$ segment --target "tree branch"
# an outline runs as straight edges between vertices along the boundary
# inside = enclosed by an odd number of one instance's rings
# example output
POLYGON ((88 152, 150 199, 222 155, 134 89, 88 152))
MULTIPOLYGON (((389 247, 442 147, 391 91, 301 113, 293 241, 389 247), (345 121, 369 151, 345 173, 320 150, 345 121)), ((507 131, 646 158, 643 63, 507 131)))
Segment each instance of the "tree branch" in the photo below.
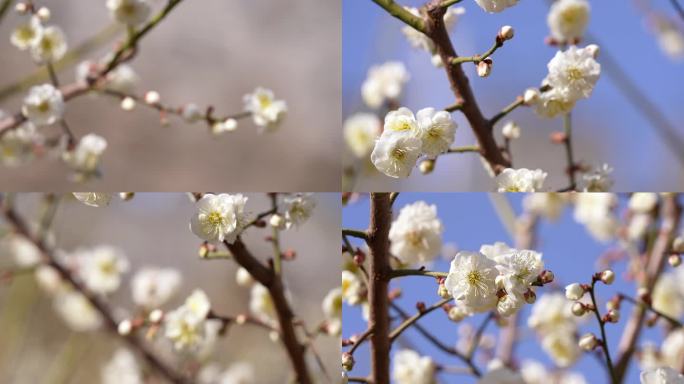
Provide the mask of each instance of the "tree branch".
POLYGON ((402 6, 396 3, 392 0, 372 0, 381 7, 385 9, 389 14, 398 19, 402 21, 406 24, 412 27, 418 31, 425 33, 425 24, 423 19, 415 15, 406 9, 402 6))
POLYGON ((392 218, 390 195, 386 193, 372 193, 370 212, 371 216, 367 242, 370 249, 370 272, 369 299, 370 311, 369 328, 374 329, 371 338, 371 382, 378 384, 385 384, 390 382, 389 371, 389 356, 391 345, 388 331, 390 326, 388 288, 391 270, 389 263, 389 240, 388 236, 392 218))

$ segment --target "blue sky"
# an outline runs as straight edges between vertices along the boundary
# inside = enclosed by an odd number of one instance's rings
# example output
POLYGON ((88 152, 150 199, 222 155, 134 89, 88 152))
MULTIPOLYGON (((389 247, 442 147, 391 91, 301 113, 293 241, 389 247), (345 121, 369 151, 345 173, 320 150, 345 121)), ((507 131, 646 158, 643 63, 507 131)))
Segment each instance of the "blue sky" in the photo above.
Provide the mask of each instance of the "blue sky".
MULTIPOLYGON (((487 193, 422 194, 418 193, 401 193, 395 204, 395 212, 406 204, 421 200, 436 205, 445 229, 443 237, 445 243, 454 243, 459 249, 477 251, 481 245, 502 241, 511 244, 511 239, 499 219, 487 193)), ((586 231, 584 227, 573 220, 571 208, 568 208, 557 222, 542 221, 539 230, 537 250, 543 253, 546 268, 554 271, 558 283, 562 286, 572 282, 588 282, 592 274, 598 270, 595 264, 597 257, 606 251, 615 248, 615 244, 599 244, 586 231)), ((415 313, 415 302, 422 301, 429 305, 439 300, 433 280, 425 277, 409 277, 394 281, 391 287, 402 287, 403 296, 396 302, 410 313, 415 313)), ((538 360, 550 366, 551 362, 526 324, 530 306, 526 306, 522 313, 521 322, 526 338, 518 345, 518 357, 538 360)), ((455 343, 457 326, 448 320, 442 311, 438 310, 423 318, 420 323, 430 329, 449 345, 455 343)), ((437 362, 449 365, 458 365, 458 361, 436 349, 413 329, 404 333, 404 342, 424 354, 432 356, 437 362)), ((369 203, 365 199, 343 209, 342 223, 345 228, 367 228, 369 203)), ((616 265, 614 269, 618 277, 612 286, 599 285, 598 292, 601 308, 605 308, 605 302, 618 291, 634 296, 635 286, 622 280, 623 265, 616 265)), ((366 327, 358 307, 345 306, 343 320, 343 338, 363 332, 366 327)), ((571 369, 583 373, 590 384, 606 382, 603 370, 592 356, 585 356, 571 369)), ((615 351, 623 327, 632 307, 625 303, 622 309, 623 319, 619 324, 607 326, 609 346, 615 351)), ((368 374, 368 349, 364 345, 356 354, 356 369, 351 373, 355 376, 368 374)), ((457 377, 460 383, 473 383, 472 379, 463 376, 441 375, 442 383, 454 382, 457 377)), ((522 194, 506 194, 517 213, 521 210, 522 194)), ((656 328, 643 333, 641 340, 660 341, 660 332, 656 328)), ((638 383, 638 365, 633 361, 626 383, 638 383)), ((581 331, 598 333, 599 329, 593 318, 581 326, 581 331)), ((441 259, 428 269, 448 272, 449 261, 441 259)), ((466 321, 477 326, 485 318, 481 313, 466 321)), ((538 297, 552 289, 545 287, 537 290, 538 297)), ((626 196, 620 196, 621 210, 627 202, 626 196)), ((496 327, 489 325, 488 333, 496 334, 496 327)))
MULTIPOLYGON (((573 115, 575 137, 576 157, 590 164, 608 163, 615 167, 616 191, 653 190, 675 190, 684 184, 684 176, 674 154, 657 134, 651 123, 630 104, 606 75, 605 70, 590 99, 579 102, 573 115)), ((544 45, 543 38, 549 34, 546 23, 547 3, 543 0, 523 1, 499 14, 486 14, 471 0, 458 4, 467 10, 451 33, 457 52, 463 55, 478 54, 489 48, 498 28, 507 24, 515 27, 515 38, 494 54, 494 69, 487 79, 477 78, 471 65, 465 66, 474 90, 486 115, 491 115, 509 103, 527 87, 538 85, 546 73, 546 64, 554 55, 556 49, 544 45)), ((360 87, 370 66, 390 60, 400 60, 406 64, 412 77, 404 93, 403 104, 415 110, 427 106, 444 107, 453 101, 442 69, 433 68, 428 54, 411 48, 400 32, 402 23, 391 17, 369 0, 343 0, 343 116, 366 110, 360 98, 360 87)), ((684 88, 683 63, 671 60, 662 53, 647 25, 645 16, 635 6, 633 1, 603 1, 591 0, 592 12, 589 31, 599 39, 603 48, 619 61, 625 71, 678 129, 679 136, 684 138, 684 129, 680 123, 684 115, 681 105, 684 88)), ((435 174, 425 177, 417 172, 407 180, 398 181, 385 177, 359 183, 358 190, 416 190, 420 191, 493 190, 492 184, 473 155, 458 155, 441 161, 435 174)), ((560 188, 565 182, 563 175, 564 155, 560 147, 549 145, 548 136, 552 131, 562 129, 560 120, 540 120, 529 109, 521 109, 510 116, 523 127, 523 137, 513 145, 516 167, 544 167, 550 174, 549 186, 560 188)), ((456 141, 458 145, 472 144, 474 140, 467 124, 459 114, 454 114, 459 124, 456 141)), ((667 0, 651 0, 652 6, 670 15, 674 14, 667 0)), ((405 0, 401 4, 418 6, 424 2, 405 0)))

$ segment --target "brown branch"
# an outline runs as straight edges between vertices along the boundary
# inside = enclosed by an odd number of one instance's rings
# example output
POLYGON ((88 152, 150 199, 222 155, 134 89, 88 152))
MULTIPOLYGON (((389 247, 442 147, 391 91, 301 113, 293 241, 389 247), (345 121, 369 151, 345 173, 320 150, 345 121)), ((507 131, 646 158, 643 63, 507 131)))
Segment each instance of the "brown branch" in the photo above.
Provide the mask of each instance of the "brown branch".
POLYGON ((609 349, 609 345, 606 334, 605 327, 606 321, 602 318, 596 298, 595 287, 596 283, 599 279, 594 275, 589 291, 589 292, 593 308, 592 309, 599 325, 601 337, 600 344, 604 354, 605 362, 609 375, 612 384, 617 384, 618 382, 615 370, 615 367, 612 361, 609 349))
POLYGON ((240 239, 231 244, 224 241, 224 243, 233 255, 236 262, 241 266, 247 270, 254 279, 268 289, 276 311, 280 328, 282 342, 286 350, 296 376, 296 382, 303 384, 309 384, 313 383, 309 373, 305 358, 305 346, 298 340, 294 325, 294 316, 289 304, 285 296, 285 288, 280 275, 275 274, 273 270, 265 266, 255 258, 240 239))
POLYGON ((390 278, 391 268, 389 264, 389 230, 391 225, 392 213, 390 197, 390 193, 371 193, 370 222, 367 242, 370 249, 370 282, 368 295, 370 308, 369 328, 374 330, 371 336, 371 381, 375 384, 386 384, 390 382, 389 371, 389 356, 391 345, 389 334, 390 323, 388 289, 390 278))
POLYGON ((124 340, 130 348, 136 351, 144 358, 147 363, 172 383, 180 384, 191 383, 188 379, 176 372, 170 367, 156 357, 151 350, 146 347, 135 335, 122 336, 117 332, 118 324, 107 304, 96 295, 91 292, 79 281, 74 277, 69 269, 57 261, 53 251, 45 244, 43 240, 35 236, 29 231, 28 227, 22 218, 0 198, 0 203, 4 216, 7 221, 13 228, 17 234, 23 237, 35 245, 40 252, 45 263, 55 269, 63 279, 69 282, 75 290, 82 294, 100 315, 110 333, 116 335, 124 340))
MULTIPOLYGON (((662 220, 660 230, 648 258, 644 273, 639 284, 649 292, 653 290, 658 278, 662 271, 667 258, 671 240, 676 234, 681 214, 681 207, 677 200, 677 196, 672 194, 663 195, 660 213, 662 220)), ((618 358, 615 365, 617 382, 623 383, 631 358, 636 350, 636 345, 645 321, 646 309, 642 306, 636 306, 624 329, 618 348, 618 358)))
POLYGON ((433 0, 427 6, 427 16, 425 25, 426 29, 425 33, 434 42, 437 52, 441 58, 453 92, 456 97, 456 104, 462 105, 460 109, 468 121, 478 141, 483 156, 497 174, 510 165, 509 161, 505 159, 494 138, 492 121, 485 118, 476 100, 467 78, 460 64, 449 64, 458 58, 451 41, 443 19, 446 9, 441 6, 441 1, 433 0))

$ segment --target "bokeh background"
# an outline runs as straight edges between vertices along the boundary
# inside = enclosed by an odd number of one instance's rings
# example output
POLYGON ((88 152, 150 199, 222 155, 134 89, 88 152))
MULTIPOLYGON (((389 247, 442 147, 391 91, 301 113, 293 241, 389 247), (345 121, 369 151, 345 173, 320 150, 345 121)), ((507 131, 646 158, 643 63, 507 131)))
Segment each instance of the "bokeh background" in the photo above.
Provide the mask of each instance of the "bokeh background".
MULTIPOLYGON (((614 167, 615 191, 647 191, 680 190, 684 184, 683 165, 676 155, 682 149, 673 139, 669 145, 653 123, 628 101, 610 76, 605 54, 609 53, 626 74, 662 113, 660 117, 670 122, 681 143, 684 138, 682 99, 684 95, 684 62, 669 57, 659 48, 652 21, 643 10, 644 6, 673 18, 680 30, 684 25, 667 0, 593 1, 588 31, 592 34, 585 44, 599 42, 602 50, 602 74, 591 98, 578 102, 573 113, 575 158, 593 166, 607 163, 614 167)), ((464 65, 480 105, 486 116, 491 116, 510 103, 528 87, 538 86, 547 73, 546 65, 557 50, 544 44, 548 31, 546 20, 549 3, 545 0, 524 1, 498 14, 487 14, 473 0, 466 0, 457 5, 465 8, 466 12, 450 32, 456 51, 461 55, 474 55, 488 49, 501 25, 512 25, 516 36, 493 55, 493 70, 488 78, 478 78, 472 65, 464 65)), ((370 1, 344 0, 343 5, 343 113, 345 117, 357 112, 368 111, 361 99, 361 85, 371 65, 398 60, 406 65, 411 77, 404 90, 401 104, 415 110, 430 106, 440 109, 454 102, 443 69, 432 66, 429 53, 411 48, 401 32, 403 24, 370 1)), ((409 179, 397 180, 378 174, 360 178, 354 188, 359 191, 396 190, 437 191, 494 191, 494 183, 485 172, 475 154, 453 154, 441 157, 433 174, 424 177, 417 169, 409 179)), ((550 173, 546 184, 551 191, 563 188, 567 183, 564 173, 565 155, 562 147, 549 143, 549 133, 562 130, 562 119, 539 119, 530 108, 520 108, 497 125, 497 136, 503 123, 512 119, 522 127, 522 137, 511 144, 516 167, 541 168, 550 173)), ((476 143, 469 126, 460 113, 454 113, 458 125, 455 146, 476 143)), ((401 5, 420 6, 426 2, 420 0, 402 0, 401 5)), ((345 157, 348 164, 351 157, 348 152, 345 157)))
MULTIPOLYGON (((502 241, 512 246, 513 240, 500 220, 489 195, 484 193, 401 193, 395 203, 395 216, 403 205, 422 200, 437 206, 438 215, 444 226, 443 241, 461 250, 476 251, 483 245, 502 241)), ((556 222, 541 219, 538 229, 536 250, 542 253, 545 267, 555 273, 555 288, 548 286, 536 289, 537 297, 574 282, 590 282, 591 275, 600 270, 596 263, 599 256, 618 247, 615 243, 602 244, 594 240, 584 227, 573 219, 573 209, 570 205, 556 222)), ((390 288, 401 287, 402 296, 395 302, 410 314, 415 313, 415 304, 421 300, 429 306, 441 299, 436 294, 437 286, 431 278, 416 276, 397 279, 391 283, 390 288)), ((451 322, 443 311, 439 309, 418 321, 447 345, 455 345, 458 339, 458 329, 461 324, 469 324, 477 328, 485 318, 484 314, 476 315, 458 324, 451 322)), ((540 361, 549 369, 554 363, 542 349, 533 330, 527 327, 527 321, 532 305, 525 305, 520 314, 520 339, 515 354, 518 362, 528 359, 540 361)), ((436 348, 413 328, 404 332, 393 348, 393 352, 405 348, 414 349, 423 355, 431 356, 436 363, 453 366, 461 366, 458 360, 436 348)), ((605 304, 617 291, 635 297, 636 286, 624 279, 625 263, 618 263, 612 267, 617 275, 614 285, 597 285, 597 299, 605 312, 605 304)), ((343 208, 342 228, 364 228, 368 227, 369 205, 367 198, 343 208)), ((609 382, 601 363, 591 355, 585 354, 570 370, 583 374, 588 384, 609 382)), ((359 306, 344 305, 343 312, 343 338, 362 333, 367 327, 359 306)), ((618 324, 606 326, 611 353, 615 353, 625 322, 633 308, 629 303, 624 303, 621 311, 623 319, 618 324)), ((351 376, 365 376, 369 371, 370 360, 367 343, 360 347, 355 354, 356 364, 351 376)), ((438 375, 439 383, 475 383, 474 379, 467 375, 443 374, 438 375)), ((644 328, 640 341, 652 341, 658 346, 662 340, 660 328, 644 328)), ((632 361, 625 383, 639 383, 639 369, 637 361, 632 361)), ((429 270, 448 271, 451 259, 440 258, 428 266, 429 270)), ((600 333, 593 316, 580 326, 580 334, 587 332, 600 333)), ((522 194, 505 194, 517 214, 521 213, 522 194)), ((623 211, 629 198, 625 193, 619 196, 618 213, 623 211)), ((490 323, 485 334, 497 337, 499 328, 490 323)), ((484 372, 487 365, 480 361, 478 365, 484 372)))
MULTIPOLYGON (((338 132, 341 94, 340 1, 301 0, 283 1, 206 0, 183 2, 142 41, 140 53, 131 64, 140 76, 139 91, 158 90, 163 102, 173 105, 194 102, 201 106, 215 105, 217 115, 238 112, 243 109, 242 96, 258 86, 270 88, 288 103, 289 114, 276 134, 258 135, 256 126, 250 120, 241 120, 237 131, 216 138, 209 134, 206 125, 189 125, 174 117, 171 127, 160 127, 158 113, 140 106, 127 114, 110 98, 83 97, 68 104, 66 117, 78 137, 93 131, 110 142, 103 159, 104 178, 88 184, 90 190, 161 190, 224 189, 297 191, 337 191, 339 186, 341 136, 338 132)), ((46 0, 36 3, 48 6, 52 12, 52 22, 63 28, 70 46, 74 47, 112 22, 104 1, 46 0)), ((73 190, 74 186, 66 179, 67 169, 60 161, 45 159, 17 169, 0 168, 0 178, 4 190, 73 190)), ((9 43, 10 32, 24 19, 10 11, 0 26, 0 89, 36 70, 28 53, 19 51, 9 43)), ((0 109, 18 112, 24 92, 0 101, 0 109)), ((58 74, 64 83, 74 80, 74 68, 69 66, 58 74)), ((113 40, 89 56, 99 58, 113 48, 113 40)), ((161 7, 164 1, 154 0, 153 4, 161 7)))
MULTIPOLYGON (((187 229, 195 207, 185 194, 137 194, 131 202, 123 202, 117 199, 107 208, 91 208, 69 198, 61 204, 53 227, 58 247, 69 251, 82 246, 109 244, 124 250, 131 263, 131 269, 126 275, 121 287, 108 301, 114 307, 133 310, 129 280, 137 269, 147 265, 176 268, 182 273, 183 283, 177 296, 165 309, 175 309, 196 288, 204 289, 219 314, 234 315, 248 311, 249 289, 237 286, 235 279, 237 264, 229 260, 200 260, 197 255, 200 240, 187 229)), ((72 333, 53 310, 51 301, 36 285, 32 274, 18 275, 11 283, 4 281, 0 286, 0 383, 53 383, 89 384, 99 382, 100 370, 120 342, 106 332, 72 333)), ((310 220, 299 228, 282 232, 281 242, 283 249, 296 249, 297 259, 283 265, 285 278, 292 295, 293 310, 312 328, 324 318, 320 304, 330 289, 339 286, 339 233, 340 223, 339 194, 316 194, 317 206, 310 220)), ((282 383, 290 372, 289 362, 281 346, 270 341, 268 331, 248 326, 233 326, 225 338, 219 338, 213 359, 225 367, 231 362, 240 361, 252 362, 258 383, 282 383)), ((337 378, 339 361, 339 338, 322 336, 316 339, 315 345, 331 375, 337 378)), ((272 253, 272 246, 263 239, 270 230, 253 228, 245 233, 244 242, 263 261, 272 253)), ((40 194, 19 194, 18 207, 26 217, 35 217, 40 194)), ((270 200, 262 194, 249 194, 248 210, 257 213, 270 209, 270 200)), ((0 255, 0 271, 12 263, 8 255, 0 255)), ((170 344, 160 342, 163 351, 169 351, 170 344)), ((318 366, 311 360, 312 372, 318 366)), ((173 361, 173 353, 165 356, 173 361)))

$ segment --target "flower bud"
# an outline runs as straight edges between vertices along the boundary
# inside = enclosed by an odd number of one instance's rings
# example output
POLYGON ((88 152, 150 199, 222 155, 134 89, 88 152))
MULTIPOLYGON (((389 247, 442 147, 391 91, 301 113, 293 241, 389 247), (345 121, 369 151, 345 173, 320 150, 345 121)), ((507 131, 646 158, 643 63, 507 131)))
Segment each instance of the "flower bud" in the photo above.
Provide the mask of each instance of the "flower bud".
POLYGON ((452 321, 457 323, 461 321, 467 316, 467 312, 461 307, 457 306, 453 306, 449 309, 448 314, 448 318, 452 321))
POLYGON ((42 7, 35 13, 42 22, 46 22, 49 21, 51 14, 50 10, 46 7, 42 7))
POLYGON ((435 167, 435 160, 433 159, 426 159, 421 161, 419 165, 419 169, 422 174, 428 174, 432 173, 435 167))
POLYGON ((150 313, 148 317, 149 321, 153 323, 158 323, 162 320, 163 316, 163 311, 159 309, 156 309, 151 312, 150 313))
POLYGON ((605 319, 607 322, 616 323, 619 321, 620 317, 620 312, 616 309, 612 309, 608 311, 609 312, 605 315, 605 319))
POLYGON ((438 296, 439 296, 444 299, 450 298, 451 296, 450 292, 448 290, 443 283, 440 283, 438 286, 438 296))
POLYGON ((580 338, 578 344, 580 348, 586 351, 591 351, 595 349, 598 345, 598 340, 593 334, 589 333, 587 333, 580 338))
POLYGON ((281 230, 285 228, 286 222, 283 216, 282 216, 278 214, 275 214, 270 217, 269 222, 270 225, 275 228, 281 230))
POLYGON ((585 292, 584 288, 578 283, 574 283, 565 287, 565 293, 566 297, 570 300, 576 301, 581 299, 583 296, 585 292))
POLYGON ((346 352, 342 354, 342 366, 345 371, 350 371, 353 369, 355 362, 352 354, 348 352, 346 352))
POLYGON ((609 269, 602 271, 600 275, 600 279, 604 284, 609 285, 613 283, 615 279, 615 275, 613 271, 609 269))
POLYGON ((120 192, 119 195, 120 199, 124 201, 128 201, 132 200, 135 194, 134 192, 120 192))
POLYGON ((277 331, 271 331, 269 334, 269 339, 273 342, 275 343, 279 341, 280 339, 280 333, 277 331))
POLYGON ((145 94, 144 99, 147 104, 155 104, 159 103, 160 99, 160 95, 158 92, 154 91, 149 91, 145 94))
POLYGON ((674 255, 670 255, 668 259, 668 263, 673 267, 678 267, 681 263, 681 256, 677 254, 672 254, 674 255))
POLYGON ((508 25, 506 25, 502 27, 501 28, 498 33, 498 37, 503 41, 509 40, 513 38, 514 36, 514 28, 508 25))
POLYGON ((529 88, 524 92, 523 96, 523 100, 524 104, 528 106, 533 105, 537 103, 540 97, 540 91, 534 88, 529 88))
POLYGON ((492 62, 490 59, 486 59, 482 61, 480 61, 477 65, 477 73, 479 77, 488 77, 491 72, 492 62))
POLYGON ((505 138, 510 140, 519 138, 521 133, 520 132, 520 128, 515 122, 511 121, 509 121, 503 126, 502 130, 502 134, 505 138))
POLYGON ((575 316, 583 316, 586 312, 587 309, 584 304, 583 304, 579 302, 575 302, 572 306, 571 308, 572 312, 575 316))
POLYGON ((20 14, 25 14, 28 12, 29 8, 27 4, 23 2, 19 2, 21 3, 17 3, 15 7, 15 11, 20 14))
POLYGON ((529 289, 523 295, 526 302, 526 303, 530 304, 534 304, 536 300, 536 294, 533 290, 529 289))
POLYGON ((239 286, 246 287, 250 287, 254 282, 254 280, 252 276, 245 268, 241 267, 237 270, 236 275, 236 281, 239 286))
POLYGON ((132 324, 130 320, 126 319, 118 324, 117 331, 119 335, 126 336, 130 334, 132 330, 132 324))
POLYGON ((136 103, 134 99, 130 97, 125 97, 121 102, 120 107, 125 111, 130 111, 134 109, 136 105, 136 103))
POLYGON ((554 273, 550 270, 543 270, 541 274, 540 275, 540 279, 542 284, 548 284, 554 281, 555 277, 554 273))
POLYGON ((589 44, 591 45, 587 45, 584 49, 591 53, 594 58, 597 58, 600 52, 600 49, 598 45, 594 44, 589 44))

